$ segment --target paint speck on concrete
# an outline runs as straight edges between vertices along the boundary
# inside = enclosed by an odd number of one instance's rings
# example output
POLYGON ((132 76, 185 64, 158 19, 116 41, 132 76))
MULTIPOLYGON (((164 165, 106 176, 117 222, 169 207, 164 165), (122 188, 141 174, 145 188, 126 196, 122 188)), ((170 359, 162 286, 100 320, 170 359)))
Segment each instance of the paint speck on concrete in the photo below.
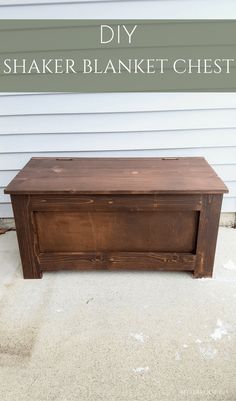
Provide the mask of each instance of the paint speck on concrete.
POLYGON ((56 312, 60 313, 63 312, 63 309, 56 309, 56 312))
POLYGON ((145 335, 142 333, 130 333, 130 336, 134 338, 137 341, 141 343, 144 343, 149 337, 145 335))
POLYGON ((228 260, 224 265, 223 263, 223 267, 228 270, 236 270, 236 265, 232 260, 228 260))
POLYGON ((184 348, 188 348, 188 345, 187 344, 183 344, 182 347, 184 348))
POLYGON ((141 374, 145 373, 149 371, 149 367, 147 366, 145 367, 138 367, 133 369, 133 372, 141 374))
POLYGON ((177 351, 175 354, 175 360, 177 361, 181 360, 181 356, 179 352, 177 351))
POLYGON ((209 346, 203 347, 203 346, 199 348, 199 349, 202 359, 206 360, 210 360, 214 359, 218 352, 214 347, 209 346))
POLYGON ((216 340, 221 340, 224 336, 228 334, 227 328, 226 327, 220 319, 217 319, 216 326, 216 327, 214 331, 210 336, 213 340, 218 341, 216 340))

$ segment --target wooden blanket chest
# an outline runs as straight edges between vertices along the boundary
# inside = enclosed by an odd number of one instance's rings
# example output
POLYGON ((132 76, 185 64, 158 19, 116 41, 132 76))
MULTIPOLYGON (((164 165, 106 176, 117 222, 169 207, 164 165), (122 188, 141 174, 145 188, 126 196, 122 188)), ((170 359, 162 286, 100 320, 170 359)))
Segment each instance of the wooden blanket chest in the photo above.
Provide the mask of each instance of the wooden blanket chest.
POLYGON ((41 278, 42 272, 63 269, 125 269, 168 270, 191 271, 195 277, 212 277, 216 242, 223 193, 227 192, 227 188, 203 157, 192 158, 32 158, 4 191, 11 196, 22 263, 24 278, 41 278))

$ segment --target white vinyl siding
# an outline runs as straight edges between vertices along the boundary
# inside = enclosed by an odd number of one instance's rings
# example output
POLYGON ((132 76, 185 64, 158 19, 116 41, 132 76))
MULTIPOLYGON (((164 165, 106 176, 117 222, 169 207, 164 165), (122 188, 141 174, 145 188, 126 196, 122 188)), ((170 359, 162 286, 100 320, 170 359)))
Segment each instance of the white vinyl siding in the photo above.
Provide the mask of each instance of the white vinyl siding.
POLYGON ((4 94, 0 96, 0 209, 2 218, 11 216, 10 198, 3 194, 3 189, 25 163, 33 156, 128 156, 204 156, 228 185, 230 192, 225 198, 223 206, 223 211, 231 212, 236 211, 236 94, 185 94, 142 93, 134 94, 130 93, 114 94, 4 94))
POLYGON ((140 0, 68 0, 9 0, 0 0, 0 6, 1 18, 10 18, 21 19, 25 18, 46 19, 74 19, 78 18, 83 19, 104 19, 108 18, 119 19, 177 19, 205 19, 203 18, 218 19, 235 18, 236 12, 236 7, 235 0, 140 0))

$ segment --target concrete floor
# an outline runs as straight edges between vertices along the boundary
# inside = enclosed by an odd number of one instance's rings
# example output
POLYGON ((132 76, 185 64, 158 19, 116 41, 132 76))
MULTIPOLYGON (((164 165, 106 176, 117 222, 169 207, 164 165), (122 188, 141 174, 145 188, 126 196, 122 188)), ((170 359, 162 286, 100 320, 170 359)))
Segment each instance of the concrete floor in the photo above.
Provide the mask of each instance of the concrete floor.
POLYGON ((11 232, 0 236, 0 401, 7 401, 186 401, 209 400, 220 401, 236 401, 236 230, 222 227, 219 234, 214 278, 195 280, 188 273, 142 272, 62 272, 45 274, 42 280, 23 281, 15 234, 11 232))

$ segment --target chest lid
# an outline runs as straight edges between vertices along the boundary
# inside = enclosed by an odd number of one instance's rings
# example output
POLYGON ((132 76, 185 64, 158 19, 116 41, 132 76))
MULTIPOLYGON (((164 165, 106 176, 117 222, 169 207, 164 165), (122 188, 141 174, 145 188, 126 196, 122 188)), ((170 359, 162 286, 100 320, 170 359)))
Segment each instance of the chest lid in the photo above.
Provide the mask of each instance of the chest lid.
POLYGON ((204 158, 200 157, 184 158, 112 158, 49 158, 32 158, 20 172, 16 176, 6 188, 4 193, 13 194, 52 194, 56 193, 61 194, 116 194, 173 194, 200 193, 210 193, 215 194, 228 192, 227 188, 223 182, 217 175, 204 158))

